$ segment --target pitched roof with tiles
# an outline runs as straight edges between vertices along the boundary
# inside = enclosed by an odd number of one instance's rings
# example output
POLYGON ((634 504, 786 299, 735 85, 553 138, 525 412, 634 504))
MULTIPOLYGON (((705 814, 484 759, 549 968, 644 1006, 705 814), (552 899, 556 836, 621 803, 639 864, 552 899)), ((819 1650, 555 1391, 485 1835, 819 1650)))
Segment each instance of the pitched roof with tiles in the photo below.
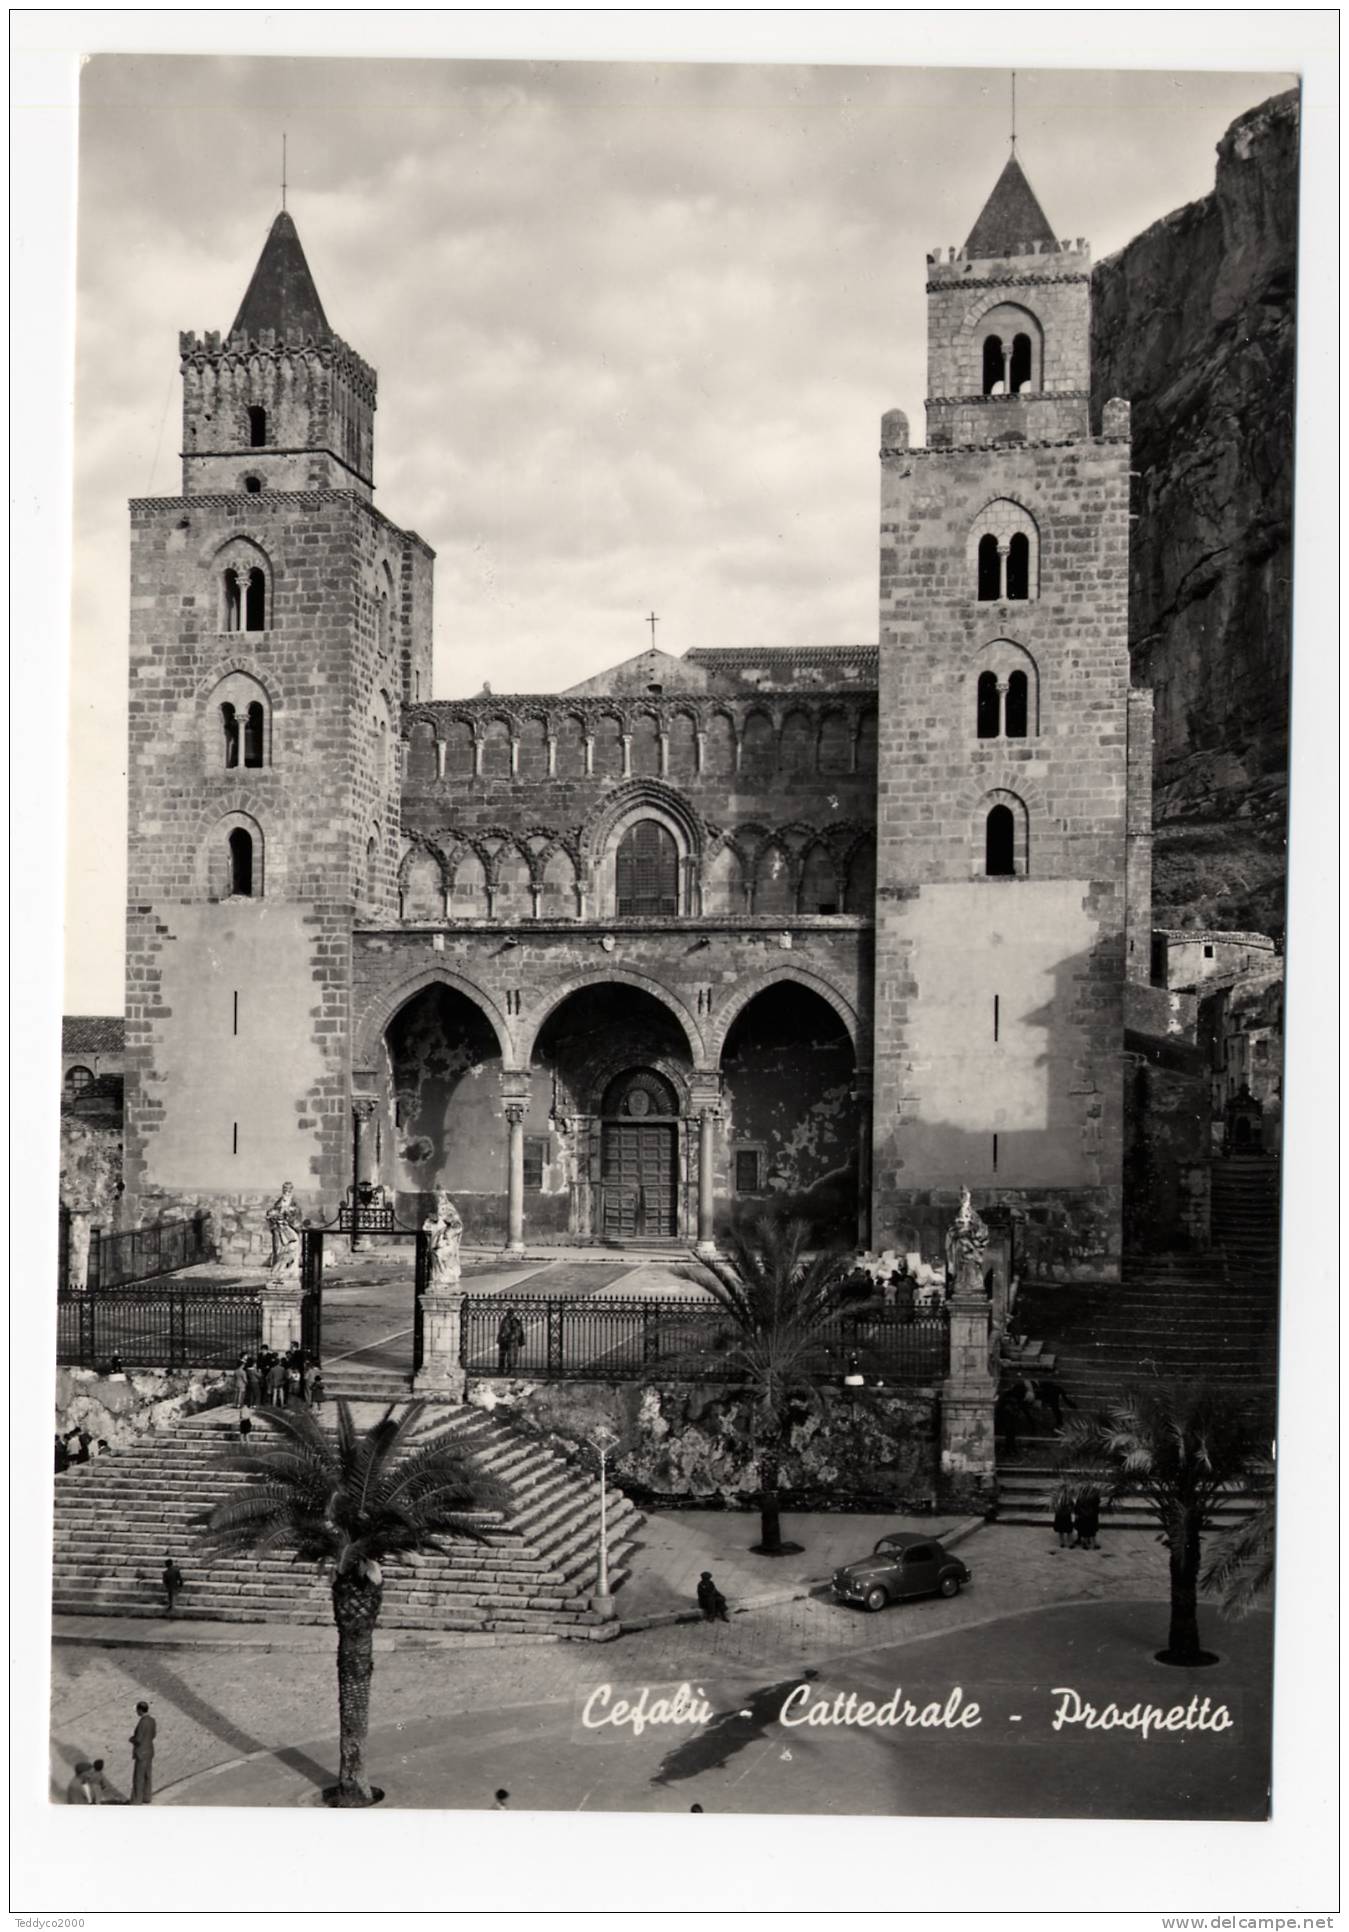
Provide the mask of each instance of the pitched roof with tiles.
POLYGON ((967 240, 962 253, 977 260, 1027 253, 1030 243, 1041 242, 1054 246, 1057 239, 1014 153, 1009 158, 967 240))
POLYGON ((264 330, 274 330, 280 339, 322 338, 332 335, 292 217, 283 210, 274 220, 230 333, 244 333, 256 339, 264 330))
POLYGON ((64 1054, 122 1052, 125 1042, 125 1022, 122 1016, 95 1015, 91 1016, 64 1016, 62 1024, 62 1050, 64 1054))

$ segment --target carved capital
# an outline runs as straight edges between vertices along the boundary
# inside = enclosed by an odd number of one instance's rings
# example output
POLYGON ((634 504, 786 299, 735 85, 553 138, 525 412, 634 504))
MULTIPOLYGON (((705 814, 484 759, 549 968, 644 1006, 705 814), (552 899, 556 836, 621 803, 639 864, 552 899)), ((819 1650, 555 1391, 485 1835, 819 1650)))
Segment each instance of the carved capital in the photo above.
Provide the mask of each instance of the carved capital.
POLYGON ((357 1121, 363 1123, 368 1122, 374 1115, 378 1107, 378 1100, 374 1097, 359 1096, 353 1098, 352 1103, 353 1114, 357 1121))
POLYGON ((528 1101, 514 1099, 506 1103, 504 1110, 507 1121, 513 1127, 521 1126, 528 1111, 528 1101))

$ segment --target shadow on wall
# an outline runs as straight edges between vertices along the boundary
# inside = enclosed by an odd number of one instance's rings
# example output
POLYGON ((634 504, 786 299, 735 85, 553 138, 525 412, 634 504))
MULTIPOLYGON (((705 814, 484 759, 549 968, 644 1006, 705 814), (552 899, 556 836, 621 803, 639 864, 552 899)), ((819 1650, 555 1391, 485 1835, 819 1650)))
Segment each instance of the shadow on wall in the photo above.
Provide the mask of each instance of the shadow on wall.
MULTIPOLYGON (((1123 1033, 1119 946, 1104 942, 1053 960, 1053 933, 1029 929, 1025 944, 1008 921, 1008 937, 977 947, 914 948, 918 962, 908 994, 912 1018, 902 1048, 905 1083, 898 1122, 885 1132, 877 1115, 875 1247, 894 1246, 904 1231, 917 1232, 924 1253, 937 1257, 963 1184, 981 1207, 1003 1202, 1025 1213, 1019 1244, 1024 1263, 1037 1271, 1097 1273, 1119 1262, 1122 1192, 1123 1033), (940 1111, 926 1112, 929 1096, 940 1096, 940 1111)), ((1036 908, 1025 906, 1028 925, 1036 908)))

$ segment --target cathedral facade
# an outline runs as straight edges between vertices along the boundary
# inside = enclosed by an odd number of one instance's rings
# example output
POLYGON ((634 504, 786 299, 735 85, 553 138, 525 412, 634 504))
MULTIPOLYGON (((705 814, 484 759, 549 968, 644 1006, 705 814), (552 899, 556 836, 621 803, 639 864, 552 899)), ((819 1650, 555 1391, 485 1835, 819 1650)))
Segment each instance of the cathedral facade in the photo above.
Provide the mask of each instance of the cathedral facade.
POLYGON ((787 1206, 840 1242, 934 1250, 963 1184, 981 1207, 1010 1209, 1041 1266, 1085 1276, 1117 1273, 1121 1223, 1125 982, 1149 976, 1151 699, 1128 686, 1129 429, 1125 403, 1088 422, 1090 261, 1084 243, 1058 241, 1012 159, 963 249, 930 255, 927 445, 895 410, 882 419, 879 636, 857 647, 652 649, 565 692, 436 700, 431 675, 432 551, 373 507, 376 375, 330 328, 289 215, 277 217, 229 335, 183 336, 183 496, 133 502, 125 1178, 135 1217, 209 1207, 225 1253, 244 1258, 281 1180, 291 1178, 306 1212, 326 1222, 353 1185, 382 1189, 404 1221, 419 1220, 435 1188, 452 1190, 471 1240, 509 1248, 600 1243, 709 1246, 738 1209, 787 1206))

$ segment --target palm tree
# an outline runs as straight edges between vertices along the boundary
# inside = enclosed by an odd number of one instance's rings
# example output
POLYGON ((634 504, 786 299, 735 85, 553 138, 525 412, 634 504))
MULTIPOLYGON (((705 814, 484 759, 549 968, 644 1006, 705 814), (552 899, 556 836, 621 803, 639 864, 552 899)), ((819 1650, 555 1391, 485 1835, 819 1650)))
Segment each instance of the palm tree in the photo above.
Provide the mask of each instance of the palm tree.
POLYGON ((840 1288, 854 1266, 850 1253, 811 1250, 811 1228, 805 1221, 763 1214, 735 1224, 723 1240, 724 1256, 711 1259, 698 1274, 729 1318, 731 1336, 722 1360, 750 1392, 752 1437, 760 1481, 761 1539, 754 1552, 775 1557, 798 1552, 801 1546, 782 1541, 778 1477, 794 1421, 806 1410, 820 1406, 813 1370, 825 1330, 837 1319, 841 1308, 840 1288))
POLYGON ((1139 1495, 1158 1519, 1170 1558, 1170 1623, 1167 1647, 1157 1657, 1168 1664, 1194 1665, 1214 1660, 1200 1646, 1197 1609, 1203 1531, 1211 1526, 1211 1512, 1219 1497, 1241 1481, 1258 1453, 1256 1432, 1239 1401, 1229 1394, 1198 1384, 1162 1385, 1129 1391, 1099 1414, 1072 1418, 1060 1436, 1060 1465, 1075 1476, 1088 1475, 1101 1490, 1107 1504, 1128 1495, 1139 1495))
POLYGON ((224 1467, 258 1478, 252 1485, 214 1507, 201 1522, 210 1542, 222 1550, 259 1552, 291 1546, 295 1561, 313 1561, 331 1573, 333 1615, 338 1631, 337 1667, 340 1732, 339 1783, 323 1793, 326 1801, 340 1806, 368 1806, 384 1795, 368 1782, 364 1760, 373 1672, 373 1638, 383 1599, 382 1562, 389 1557, 441 1548, 440 1533, 482 1540, 471 1513, 501 1506, 504 1494, 492 1479, 468 1468, 459 1447, 440 1438, 418 1444, 413 1437, 427 1404, 415 1400, 396 1418, 392 1406, 365 1434, 358 1433, 348 1403, 338 1400, 336 1437, 329 1437, 311 1410, 264 1410, 259 1417, 281 1438, 275 1447, 242 1450, 224 1458, 224 1467))
POLYGON ((1211 1551, 1200 1576, 1200 1591, 1217 1595, 1224 1614, 1241 1618, 1260 1606, 1272 1590, 1275 1554, 1275 1506, 1272 1498, 1224 1533, 1211 1551))

